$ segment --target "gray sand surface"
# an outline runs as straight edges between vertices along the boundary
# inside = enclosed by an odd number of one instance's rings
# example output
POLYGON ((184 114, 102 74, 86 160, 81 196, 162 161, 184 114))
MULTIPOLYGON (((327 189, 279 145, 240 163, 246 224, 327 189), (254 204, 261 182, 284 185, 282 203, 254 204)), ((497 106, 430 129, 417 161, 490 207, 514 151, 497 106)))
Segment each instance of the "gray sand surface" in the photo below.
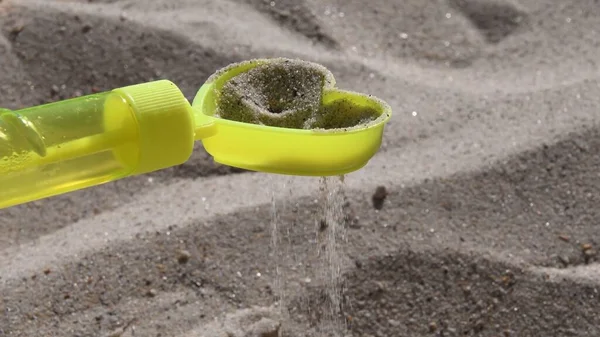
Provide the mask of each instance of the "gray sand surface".
MULTIPOLYGON (((368 5, 362 0, 96 0, 0 0, 0 107, 18 108, 161 78, 171 79, 190 97, 213 72, 231 63, 254 58, 289 57, 320 63, 332 71, 340 88, 372 94, 389 102, 394 111, 381 150, 365 168, 345 177, 347 243, 344 261, 344 317, 348 323, 348 336, 600 336, 600 259, 595 255, 600 245, 600 154, 600 7, 595 0, 372 0, 368 5), (380 185, 388 191, 385 200, 371 200, 380 185)), ((271 337, 281 321, 287 336, 315 336, 323 287, 313 275, 318 179, 252 173, 215 164, 199 143, 190 161, 182 166, 0 211, 0 336, 254 336, 271 337), (281 226, 287 226, 290 257, 281 261, 291 321, 280 318, 271 308, 279 302, 270 250, 271 189, 276 191, 281 226)))

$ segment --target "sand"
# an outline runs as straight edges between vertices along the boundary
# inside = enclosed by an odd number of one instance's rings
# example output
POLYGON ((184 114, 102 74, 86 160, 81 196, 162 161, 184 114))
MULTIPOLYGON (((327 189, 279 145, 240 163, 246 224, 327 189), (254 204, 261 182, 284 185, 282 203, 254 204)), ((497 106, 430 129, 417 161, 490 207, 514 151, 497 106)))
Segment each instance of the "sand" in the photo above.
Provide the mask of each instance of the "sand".
MULTIPOLYGON (((326 96, 335 90, 335 79, 327 69, 318 64, 297 59, 273 58, 264 60, 261 64, 228 80, 218 90, 215 115, 224 119, 261 125, 297 129, 345 131, 352 129, 366 127, 378 120, 383 121, 388 115, 383 110, 389 110, 389 106, 383 101, 379 110, 369 106, 361 106, 349 94, 326 103, 326 96)), ((236 63, 218 71, 208 79, 217 78, 230 69, 258 60, 250 60, 240 63, 236 63)), ((361 98, 370 98, 363 94, 361 98)), ((377 98, 372 99, 380 102, 377 98)))
MULTIPOLYGON (((366 167, 345 178, 347 244, 342 274, 344 281, 343 309, 351 336, 600 336, 600 266, 597 259, 600 188, 599 42, 600 8, 594 0, 559 2, 548 0, 373 0, 368 6, 360 0, 249 1, 155 0, 90 1, 4 0, 0 2, 0 107, 18 108, 165 77, 178 84, 189 99, 213 72, 233 62, 262 57, 290 57, 321 63, 334 73, 338 87, 379 96, 392 106, 394 114, 386 129, 381 150, 366 167)), ((190 162, 174 168, 0 211, 0 336, 200 336, 214 330, 214 335, 268 335, 280 319, 270 308, 278 304, 270 245, 271 186, 282 186, 277 192, 280 226, 287 226, 289 259, 282 259, 291 322, 284 322, 290 336, 314 336, 324 288, 313 275, 318 179, 246 172, 214 164, 199 143, 190 162)))
POLYGON ((298 129, 310 129, 313 120, 320 107, 324 87, 332 75, 325 69, 318 65, 299 60, 283 59, 284 60, 271 59, 268 63, 257 66, 228 80, 220 91, 217 101, 216 115, 226 119, 249 123, 298 129))

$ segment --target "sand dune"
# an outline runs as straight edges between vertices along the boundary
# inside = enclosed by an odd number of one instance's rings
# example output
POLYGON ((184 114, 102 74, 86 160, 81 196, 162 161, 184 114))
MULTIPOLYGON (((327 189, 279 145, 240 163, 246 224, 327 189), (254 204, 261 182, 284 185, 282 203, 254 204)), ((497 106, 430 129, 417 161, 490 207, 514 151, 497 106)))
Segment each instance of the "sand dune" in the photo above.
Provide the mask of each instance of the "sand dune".
MULTIPOLYGON (((362 1, 158 0, 70 1, 0 0, 0 107, 18 108, 160 78, 172 79, 190 99, 212 72, 233 62, 256 57, 297 57, 323 64, 333 72, 340 87, 377 95, 390 103, 395 113, 387 128, 382 149, 366 168, 345 177, 348 242, 344 252, 344 314, 350 336, 598 336, 600 271, 597 263, 600 173, 599 65, 600 9, 594 0, 567 2, 520 0, 386 0, 362 1), (370 197, 381 184, 390 192, 381 210, 374 209, 370 197)), ((178 167, 0 211, 0 336, 169 336, 269 335, 269 324, 281 323, 288 336, 320 336, 318 318, 324 286, 317 279, 314 234, 318 179, 276 176, 242 171, 215 164, 199 143, 190 162, 178 167), (289 231, 286 257, 281 260, 291 320, 278 317, 272 307, 280 301, 270 247, 271 191, 276 192, 280 226, 289 231)))

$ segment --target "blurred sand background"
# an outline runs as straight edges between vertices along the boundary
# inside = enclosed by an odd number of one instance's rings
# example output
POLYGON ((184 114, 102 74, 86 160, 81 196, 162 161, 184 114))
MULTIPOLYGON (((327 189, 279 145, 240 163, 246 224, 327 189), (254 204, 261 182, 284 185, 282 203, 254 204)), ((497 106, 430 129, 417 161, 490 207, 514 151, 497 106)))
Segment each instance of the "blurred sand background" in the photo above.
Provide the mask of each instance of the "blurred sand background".
MULTIPOLYGON (((550 0, 167 0, 0 0, 0 106, 14 109, 161 78, 171 79, 191 98, 211 73, 233 62, 258 57, 293 57, 321 63, 333 72, 339 87, 373 94, 389 102, 395 114, 386 129, 383 147, 366 168, 345 177, 347 242, 344 263, 344 317, 348 323, 348 336, 600 336, 600 268, 595 256, 600 244, 600 154, 600 5, 597 0, 558 1, 550 0), (372 196, 378 186, 385 186, 388 194, 380 210, 373 206, 372 196)), ((279 222, 290 231, 287 249, 294 258, 282 259, 291 321, 283 321, 291 336, 315 336, 323 286, 311 278, 318 179, 283 177, 242 171, 215 164, 199 143, 190 161, 178 167, 0 211, 0 336, 228 336, 223 325, 238 325, 232 336, 272 336, 257 326, 281 322, 269 308, 278 301, 270 252, 271 190, 277 193, 279 222)))

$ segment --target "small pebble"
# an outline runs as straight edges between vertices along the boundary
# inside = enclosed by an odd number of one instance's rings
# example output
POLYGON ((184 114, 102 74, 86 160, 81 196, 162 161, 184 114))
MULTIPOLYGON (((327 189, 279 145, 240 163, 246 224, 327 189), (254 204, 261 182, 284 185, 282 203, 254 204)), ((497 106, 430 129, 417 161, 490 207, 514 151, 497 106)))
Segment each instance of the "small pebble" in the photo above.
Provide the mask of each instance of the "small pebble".
POLYGON ((20 33, 24 30, 24 25, 19 24, 14 26, 13 26, 10 31, 10 35, 9 36, 12 41, 15 41, 20 33))
POLYGON ((386 190, 385 186, 378 186, 375 191, 372 197, 372 199, 373 207, 378 210, 382 210, 384 202, 388 194, 387 190, 386 190))
POLYGON ((157 294, 157 290, 153 289, 151 289, 147 291, 146 294, 147 297, 155 297, 157 294))
POLYGON ((328 226, 327 221, 325 219, 321 219, 319 222, 319 231, 322 232, 326 230, 328 226))
POLYGON ((563 265, 568 266, 570 264, 570 260, 568 256, 560 255, 559 254, 558 258, 562 264, 565 264, 563 265))
POLYGON ((595 250, 591 249, 587 250, 585 250, 584 253, 586 256, 590 256, 590 257, 595 255, 596 254, 595 250))
POLYGON ((391 326, 396 327, 398 327, 400 324, 400 322, 396 320, 390 319, 389 318, 388 322, 391 326))
POLYGON ((596 251, 592 249, 588 249, 583 252, 584 256, 585 263, 588 264, 593 260, 596 255, 596 251))
POLYGON ((190 259, 191 258, 191 254, 189 251, 185 250, 181 250, 178 252, 178 256, 177 259, 178 263, 183 264, 187 263, 190 259))

